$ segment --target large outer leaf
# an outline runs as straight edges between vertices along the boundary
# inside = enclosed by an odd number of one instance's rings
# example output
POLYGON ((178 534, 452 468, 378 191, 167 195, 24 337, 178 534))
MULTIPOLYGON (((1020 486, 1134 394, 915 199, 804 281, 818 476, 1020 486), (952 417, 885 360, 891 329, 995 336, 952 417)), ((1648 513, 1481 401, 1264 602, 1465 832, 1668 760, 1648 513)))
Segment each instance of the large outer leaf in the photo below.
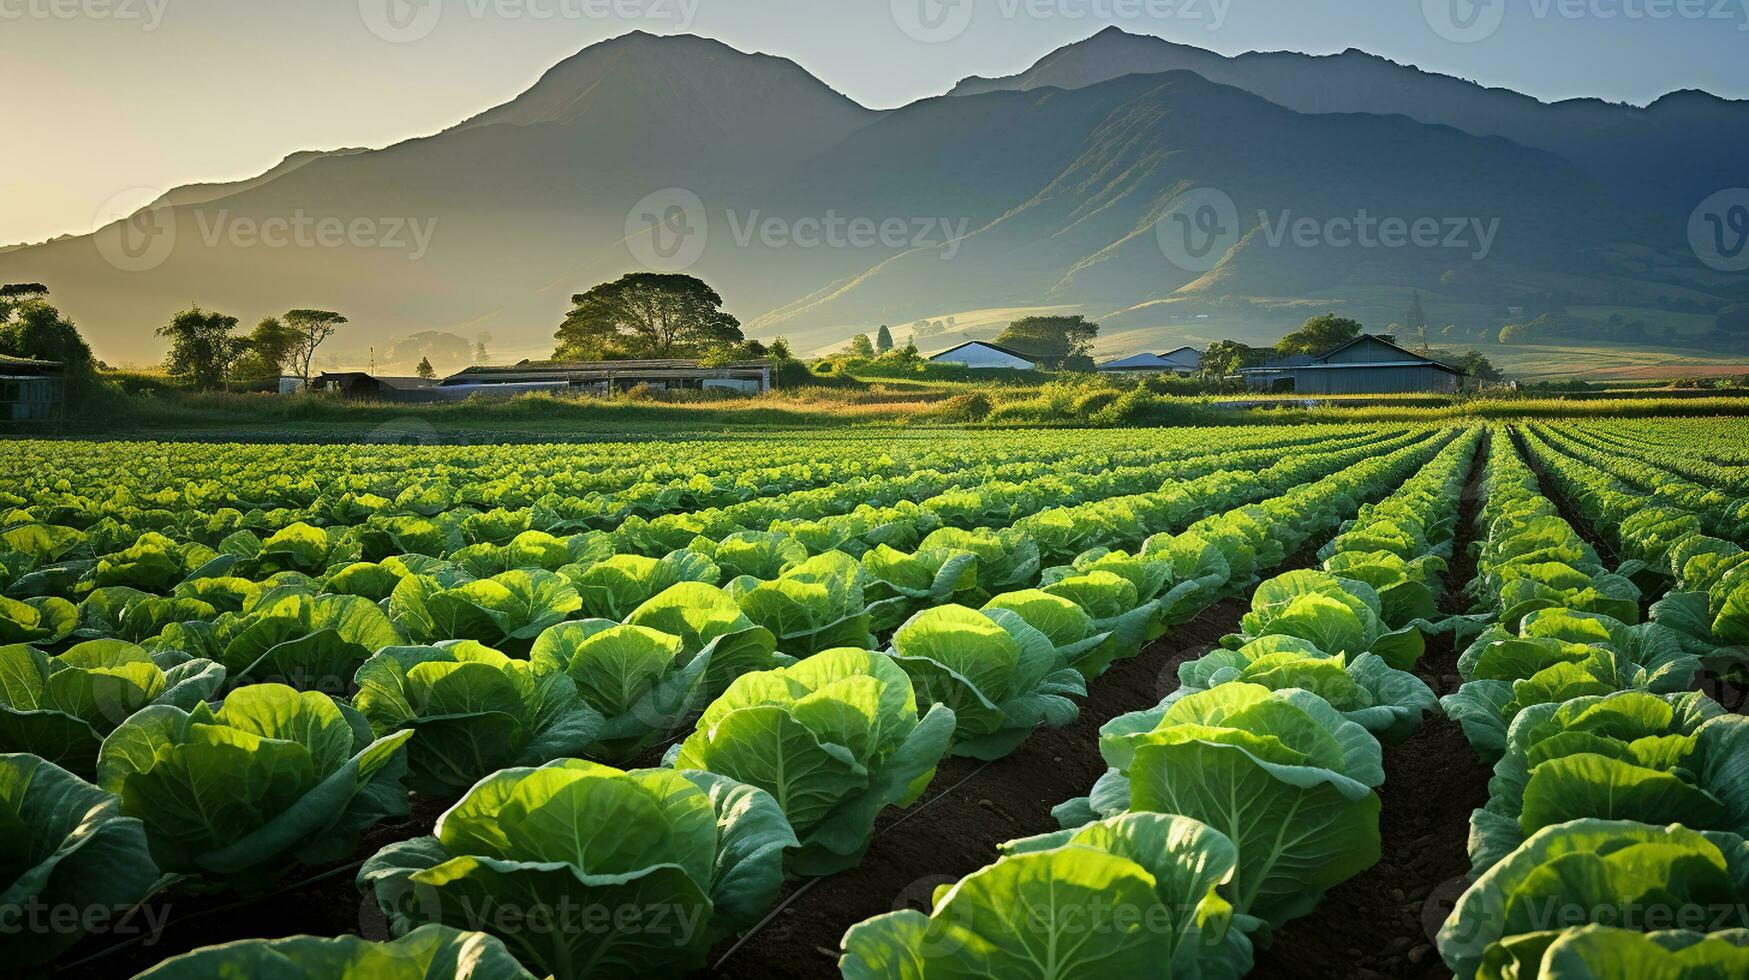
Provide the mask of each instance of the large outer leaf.
POLYGON ((168 959, 138 976, 143 980, 203 980, 214 977, 245 976, 262 980, 434 980, 439 977, 455 980, 534 980, 499 939, 477 932, 466 932, 440 925, 427 925, 391 942, 375 943, 354 935, 331 938, 310 936, 249 940, 203 948, 168 959))
POLYGON ((159 878, 140 821, 121 815, 120 800, 58 767, 30 754, 0 754, 0 865, 9 880, 0 892, 0 908, 11 910, 7 929, 0 931, 0 957, 17 966, 44 964, 80 940, 85 924, 105 925, 111 918, 119 918, 151 892, 159 878), (64 910, 78 910, 77 929, 67 929, 64 910), (28 907, 47 911, 52 918, 18 914, 28 907))

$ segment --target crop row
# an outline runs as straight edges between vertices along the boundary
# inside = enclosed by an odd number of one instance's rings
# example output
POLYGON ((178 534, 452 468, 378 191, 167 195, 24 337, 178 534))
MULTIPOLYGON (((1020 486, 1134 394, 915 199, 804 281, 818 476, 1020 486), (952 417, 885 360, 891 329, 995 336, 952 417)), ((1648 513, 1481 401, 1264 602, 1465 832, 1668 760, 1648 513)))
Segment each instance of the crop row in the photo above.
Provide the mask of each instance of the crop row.
MULTIPOLYGON (((129 443, 66 451, 61 444, 16 443, 0 449, 0 467, 16 492, 0 493, 0 504, 14 509, 6 525, 34 522, 99 532, 100 542, 151 530, 212 545, 237 529, 267 535, 293 524, 344 525, 375 519, 479 515, 483 531, 505 522, 543 530, 610 528, 627 518, 750 504, 767 508, 763 519, 742 508, 748 522, 847 511, 858 503, 918 500, 961 487, 1023 483, 1053 476, 1071 482, 1070 491, 1097 497, 1107 481, 1147 480, 1149 469, 1166 468, 1162 480, 1182 461, 1211 454, 1206 432, 1187 430, 1150 438, 1066 440, 1046 433, 1025 442, 1005 440, 992 445, 949 438, 928 444, 847 442, 840 453, 834 441, 809 439, 780 444, 662 444, 649 446, 410 448, 177 446, 129 443), (671 456, 696 464, 676 466, 671 456)), ((1253 428, 1229 432, 1222 449, 1290 449, 1338 438, 1370 437, 1365 429, 1323 427, 1305 431, 1253 428)))
MULTIPOLYGON (((1593 551, 1540 491, 1534 472, 1501 432, 1488 468, 1476 595, 1494 618, 1459 659, 1464 686, 1444 700, 1481 758, 1495 766, 1487 803, 1471 817, 1472 880, 1437 937, 1441 956, 1459 978, 1732 978, 1749 970, 1749 842, 1749 724, 1690 687, 1701 660, 1659 623, 1639 623, 1639 591, 1621 575, 1604 569, 1593 551)), ((1536 451, 1558 486, 1578 465, 1551 452, 1536 451)))
MULTIPOLYGON (((457 563, 414 554, 361 563, 321 529, 224 565, 265 577, 197 575, 199 594, 231 606, 213 618, 174 618, 140 647, 113 636, 35 636, 45 649, 7 647, 7 745, 50 755, 95 777, 97 787, 36 756, 14 755, 13 807, 35 831, 33 903, 108 898, 124 906, 158 886, 152 868, 244 890, 261 887, 294 861, 313 865, 346 857, 364 827, 407 812, 403 778, 430 792, 457 791, 504 767, 570 759, 528 778, 492 775, 439 823, 439 843, 456 845, 468 803, 493 785, 489 824, 501 828, 527 815, 531 835, 574 803, 573 822, 623 796, 630 808, 703 798, 718 813, 783 815, 756 847, 723 829, 718 845, 750 860, 733 887, 755 897, 782 877, 768 859, 792 847, 791 869, 823 870, 854 861, 880 808, 915 798, 947 747, 990 755, 1038 722, 1074 716, 1070 696, 1112 656, 1135 650, 1219 578, 1248 577, 1267 551, 1269 506, 1206 519, 1147 555, 1092 553, 1063 568, 1042 569, 1025 531, 959 533, 970 550, 943 546, 907 556, 878 544, 860 561, 836 549, 811 556, 788 535, 693 542, 682 555, 600 557, 580 573, 608 569, 587 585, 540 566, 572 555, 568 544, 549 553, 520 535, 501 547, 529 565, 478 580, 457 563), (707 702, 697 733, 672 750, 681 769, 736 769, 738 782, 620 772, 572 756, 627 758, 687 720, 707 702), (795 792, 778 776, 760 791, 759 761, 811 740, 812 764, 785 774, 827 776, 830 793, 795 792), (663 581, 719 559, 776 568, 771 580, 742 575, 721 590, 703 581, 663 581), (343 677, 357 667, 352 701, 256 680, 343 677), (885 654, 874 653, 874 625, 919 611, 885 654), (624 618, 576 620, 585 596, 630 607, 624 618), (972 641, 982 644, 963 674, 944 664, 972 641), (524 785, 541 799, 504 813, 524 785), (983 613, 946 601, 989 595, 983 613), (906 592, 919 562, 929 588, 906 592), (991 594, 1036 578, 1043 589, 991 594), (234 691, 215 701, 230 666, 234 691), (866 579, 881 598, 858 596, 866 579), (483 636, 519 656, 480 644, 483 636)), ((1279 462, 1256 474, 1211 474, 1100 510, 1068 509, 1096 529, 1070 536, 1139 545, 1161 525, 1340 471, 1274 502, 1297 514, 1308 499, 1339 510, 1358 503, 1341 491, 1432 451, 1420 435, 1279 462)), ((386 908, 404 919, 394 883, 414 880, 418 897, 430 892, 404 848, 393 867, 367 866, 386 908)), ((11 937, 20 958, 38 961, 73 943, 78 933, 32 934, 11 937)), ((109 625, 89 613, 95 589, 72 620, 80 630, 109 625)), ((577 869, 618 861, 584 848, 571 854, 577 869)), ((695 928, 675 955, 698 953, 708 934, 695 928)), ((737 926, 734 895, 724 902, 717 930, 737 926)), ((695 835, 647 813, 649 826, 695 835)), ((631 811, 616 827, 644 825, 631 811)), ((421 948, 452 948, 451 935, 421 948)))
MULTIPOLYGON (((851 980, 964 976, 1240 976, 1251 969, 1253 944, 1315 906, 1326 889, 1371 865, 1380 853, 1377 788, 1383 781, 1380 740, 1405 738, 1437 702, 1428 687, 1408 672, 1423 651, 1420 614, 1437 596, 1444 561, 1450 554, 1456 502, 1481 437, 1475 430, 1456 439, 1384 502, 1363 506, 1322 551, 1324 569, 1287 572, 1257 587, 1239 633, 1224 639, 1222 649, 1180 666, 1178 690, 1152 709, 1120 716, 1101 728, 1100 751, 1112 769, 1084 796, 1054 810, 1064 831, 1004 843, 1000 860, 936 892, 931 912, 891 912, 852 927, 844 939, 841 971, 851 980)), ((1332 519, 1277 525, 1286 549, 1335 528, 1332 519)))
POLYGON ((1701 657, 1703 665, 1719 675, 1741 675, 1749 665, 1749 555, 1736 538, 1744 535, 1743 527, 1726 527, 1732 538, 1714 537, 1710 530, 1719 529, 1721 495, 1706 493, 1681 478, 1648 470, 1650 464, 1619 462, 1605 470, 1593 454, 1545 439, 1540 431, 1526 433, 1526 443, 1547 472, 1552 483, 1615 544, 1623 558, 1644 564, 1653 577, 1672 586, 1651 608, 1651 619, 1673 630, 1689 651, 1701 657), (1630 485, 1617 476, 1628 465, 1641 478, 1630 485), (1644 488, 1658 486, 1649 499, 1644 488))

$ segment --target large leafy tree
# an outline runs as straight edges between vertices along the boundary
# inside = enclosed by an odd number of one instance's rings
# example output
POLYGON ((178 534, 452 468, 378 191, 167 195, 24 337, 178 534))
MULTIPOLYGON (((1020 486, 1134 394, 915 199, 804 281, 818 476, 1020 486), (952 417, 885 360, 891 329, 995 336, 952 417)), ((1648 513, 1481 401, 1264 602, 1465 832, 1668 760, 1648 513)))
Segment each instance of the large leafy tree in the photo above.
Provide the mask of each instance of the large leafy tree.
POLYGON ((738 319, 722 310, 722 298, 703 281, 688 275, 639 272, 597 286, 572 298, 573 307, 554 336, 559 341, 554 358, 565 360, 695 356, 717 347, 739 343, 744 339, 738 319))
POLYGON ((73 325, 43 298, 48 290, 37 284, 0 286, 0 355, 61 362, 70 376, 81 377, 90 374, 96 365, 92 351, 73 325))
POLYGON ((311 370, 317 349, 343 325, 349 321, 346 317, 333 311, 309 309, 296 309, 288 312, 283 318, 284 324, 294 332, 288 354, 288 364, 307 386, 310 382, 311 370))
POLYGON ((239 378, 254 380, 275 378, 285 370, 293 349, 299 342, 298 333, 277 317, 269 317, 260 321, 244 342, 244 349, 232 372, 239 378))
POLYGON ((1209 344, 1202 355, 1199 366, 1203 373, 1216 378, 1223 378, 1235 374, 1239 369, 1257 365, 1267 359, 1268 350, 1255 348, 1236 341, 1220 340, 1209 344))
POLYGON ((213 390, 223 387, 233 365, 245 348, 246 340, 233 334, 238 322, 236 317, 192 307, 175 315, 169 323, 157 330, 157 334, 168 339, 170 344, 165 360, 166 372, 200 390, 213 390))
POLYGON ((1331 314, 1323 314, 1307 319, 1299 329, 1283 337, 1275 346, 1275 351, 1283 357, 1299 354, 1318 355, 1354 339, 1364 331, 1363 325, 1356 320, 1331 314))
POLYGON ((875 354, 875 348, 867 334, 856 334, 851 340, 848 350, 851 355, 860 358, 872 358, 875 354))
POLYGON ((1065 367, 1091 367, 1092 343, 1098 333, 1099 325, 1080 315, 1067 316, 1028 316, 1012 322, 997 338, 996 343, 1033 355, 1048 366, 1065 367))
POLYGON ((878 330, 875 341, 875 348, 878 353, 885 353, 894 349, 895 344, 890 328, 883 323, 878 330))

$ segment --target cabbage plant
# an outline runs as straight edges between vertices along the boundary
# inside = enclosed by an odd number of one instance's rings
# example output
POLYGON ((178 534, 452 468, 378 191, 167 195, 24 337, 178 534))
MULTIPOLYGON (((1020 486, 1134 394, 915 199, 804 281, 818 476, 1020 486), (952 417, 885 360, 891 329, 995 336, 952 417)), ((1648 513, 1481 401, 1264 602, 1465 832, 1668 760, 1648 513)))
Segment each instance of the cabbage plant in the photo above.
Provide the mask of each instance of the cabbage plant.
POLYGON ((574 586, 580 599, 582 612, 592 617, 622 620, 640 605, 678 583, 693 581, 715 586, 720 577, 720 569, 707 558, 695 552, 679 550, 657 559, 634 554, 617 554, 592 563, 568 566, 561 570, 574 586))
POLYGON ((206 660, 188 660, 175 654, 150 655, 140 647, 118 640, 96 640, 78 644, 57 656, 48 656, 27 645, 0 646, 0 750, 31 753, 89 779, 94 773, 102 739, 131 714, 151 704, 170 704, 187 710, 215 694, 225 680, 224 667, 206 660))
POLYGON ((137 980, 203 980, 214 977, 268 977, 281 980, 536 980, 497 938, 478 932, 466 932, 440 925, 428 925, 390 942, 373 942, 353 934, 331 938, 303 935, 272 939, 250 939, 202 948, 170 958, 138 975, 137 980))
POLYGON ((1220 892, 1234 878, 1237 856, 1233 843, 1216 830, 1188 818, 1136 812, 1060 833, 1007 842, 998 861, 936 892, 930 914, 906 908, 854 924, 844 936, 840 968, 844 980, 944 980, 948 978, 995 977, 1037 980, 1090 976, 1169 978, 1243 976, 1252 966, 1251 944, 1241 928, 1234 928, 1232 906, 1220 892))
POLYGON ((1110 662, 1115 651, 1109 640, 1112 633, 1099 630, 1091 616, 1074 601, 1036 589, 1026 589, 997 595, 984 604, 982 611, 989 613, 999 610, 1011 611, 1034 629, 1044 634, 1054 647, 1058 657, 1088 680, 1098 676, 1110 662))
POLYGON ((1727 929, 1710 934, 1682 929, 1647 933, 1606 926, 1587 925, 1563 930, 1542 954, 1539 977, 1549 980, 1647 980, 1654 977, 1675 980, 1728 980, 1749 975, 1749 929, 1727 929))
POLYGON ((1016 749, 1037 726, 1062 727, 1077 718, 1079 708, 1071 698, 1086 697, 1085 683, 1078 672, 1067 666, 1050 639, 1012 611, 997 609, 980 612, 956 605, 945 605, 919 612, 895 632, 889 653, 911 678, 921 704, 943 704, 953 710, 956 724, 952 754, 987 760, 999 759, 1016 749))
POLYGON ((28 753, 0 754, 0 909, 6 910, 6 928, 0 930, 0 957, 17 968, 44 964, 77 943, 88 925, 105 923, 105 916, 120 917, 151 893, 159 878, 140 820, 123 815, 119 799, 52 763, 28 753), (52 916, 44 918, 19 914, 26 908, 46 909, 52 916), (71 929, 62 910, 78 910, 71 929))
POLYGON ((800 838, 800 849, 790 858, 791 869, 803 875, 824 875, 856 865, 868 847, 876 815, 888 805, 909 806, 925 791, 956 730, 953 710, 936 703, 920 718, 912 681, 894 659, 868 650, 842 649, 817 654, 788 667, 742 675, 705 709, 692 735, 667 753, 666 765, 715 772, 768 791, 777 802, 800 838))
POLYGON ((517 569, 488 578, 447 585, 432 576, 416 575, 405 578, 396 587, 389 600, 389 612, 410 639, 427 643, 450 639, 472 639, 492 647, 520 653, 526 651, 536 637, 548 627, 569 618, 583 606, 578 593, 563 575, 539 569, 517 569))
POLYGON ((1529 706, 1513 720, 1504 756, 1495 767, 1488 804, 1471 815, 1470 851, 1474 872, 1480 874, 1542 827, 1581 818, 1674 822, 1696 830, 1723 830, 1749 835, 1749 720, 1729 714, 1699 691, 1659 696, 1639 690, 1529 706))
POLYGON ((72 633, 78 623, 78 608, 63 597, 42 597, 19 600, 0 596, 0 644, 26 643, 48 645, 59 643, 72 633))
POLYGON ((571 758, 537 768, 509 768, 486 778, 438 819, 433 836, 391 844, 366 861, 357 878, 360 888, 373 894, 398 935, 430 922, 496 934, 533 972, 563 980, 587 977, 676 976, 703 967, 705 953, 716 940, 753 925, 775 899, 782 882, 782 854, 797 842, 778 804, 763 791, 711 773, 650 769, 627 772, 571 758))
POLYGON ((918 609, 949 604, 957 594, 975 592, 977 588, 977 558, 973 553, 944 548, 904 553, 882 544, 862 555, 861 568, 864 575, 863 595, 869 606, 869 628, 882 632, 892 629, 918 609))
POLYGON ((871 631, 871 616, 864 599, 865 572, 855 559, 842 552, 834 551, 818 555, 786 571, 778 579, 762 581, 743 576, 728 583, 724 588, 750 620, 770 631, 776 638, 778 651, 798 657, 838 647, 876 648, 876 641, 871 631))
POLYGON ((1495 760, 1505 750, 1508 726, 1524 707, 1635 689, 1667 694, 1689 689, 1702 662, 1673 630, 1655 623, 1628 626, 1604 615, 1549 607, 1524 615, 1516 635, 1496 626, 1487 629, 1459 656, 1458 671, 1464 682, 1457 691, 1440 699, 1447 714, 1458 720, 1473 748, 1484 760, 1495 760))
POLYGON ((407 746, 410 788, 423 793, 454 796, 495 771, 514 765, 537 766, 557 758, 580 755, 602 729, 603 717, 580 699, 575 682, 564 671, 508 657, 474 641, 460 639, 427 647, 387 647, 362 665, 354 680, 359 693, 351 700, 379 738, 404 729, 416 733, 407 746))
POLYGON ((1460 898, 1436 938, 1440 955, 1459 980, 1534 977, 1550 948, 1570 929, 1588 924, 1623 925, 1641 932, 1663 928, 1665 924, 1696 924, 1709 930, 1749 930, 1749 844, 1736 834, 1613 820, 1581 819, 1543 828, 1481 875, 1460 898))
POLYGON ((1385 743, 1398 743, 1411 735, 1427 713, 1435 709, 1439 701, 1427 684, 1411 673, 1393 668, 1377 655, 1365 652, 1351 659, 1345 654, 1328 655, 1308 640, 1286 635, 1268 635, 1234 650, 1218 649, 1178 667, 1180 686, 1192 692, 1234 682, 1257 684, 1275 690, 1296 688, 1317 694, 1349 720, 1361 725, 1385 743))
POLYGON ((265 591, 241 614, 223 613, 210 623, 197 621, 172 624, 145 645, 154 651, 178 650, 193 656, 207 657, 223 665, 233 683, 272 681, 307 689, 338 690, 344 687, 361 663, 383 647, 403 644, 406 640, 377 604, 359 596, 312 595, 306 586, 280 586, 265 591))
POLYGON ((1326 890, 1369 867, 1380 858, 1379 799, 1372 790, 1383 782, 1382 753, 1378 742, 1361 726, 1348 720, 1317 695, 1299 690, 1272 691, 1257 684, 1228 683, 1203 692, 1176 692, 1156 708, 1117 717, 1101 728, 1100 751, 1112 768, 1096 785, 1091 796, 1057 807, 1057 819, 1070 826, 1128 811, 1168 813, 1191 817, 1221 831, 1238 847, 1238 864, 1232 896, 1235 910, 1276 925, 1311 911, 1326 890))
POLYGON ((750 671, 768 669, 776 664, 777 639, 770 630, 750 619, 727 592, 701 582, 683 582, 669 588, 635 608, 625 621, 627 625, 648 627, 680 638, 682 648, 681 659, 687 666, 697 659, 707 661, 703 669, 703 700, 707 702, 724 691, 733 679, 750 671))
POLYGON ((1304 639, 1326 654, 1354 657, 1371 652, 1398 670, 1410 670, 1424 652, 1424 636, 1414 625, 1392 630, 1381 617, 1381 605, 1377 592, 1367 583, 1318 570, 1302 569, 1282 574, 1259 585, 1253 594, 1250 611, 1243 616, 1239 633, 1223 639, 1223 645, 1232 650, 1265 636, 1286 636, 1304 639))
POLYGON ((376 739, 362 714, 327 695, 274 684, 256 684, 233 690, 216 710, 203 701, 189 711, 170 705, 152 705, 132 715, 104 740, 97 764, 98 786, 121 797, 122 813, 142 820, 155 862, 164 870, 254 885, 270 881, 293 861, 312 866, 352 854, 361 831, 384 818, 405 816, 410 810, 401 781, 407 769, 402 746, 414 733, 407 729, 376 739))
POLYGON ((703 537, 695 538, 688 546, 688 550, 701 554, 714 563, 725 577, 731 579, 745 575, 758 579, 778 578, 783 572, 807 560, 810 552, 801 542, 786 534, 756 531, 741 531, 726 535, 718 540, 703 537))

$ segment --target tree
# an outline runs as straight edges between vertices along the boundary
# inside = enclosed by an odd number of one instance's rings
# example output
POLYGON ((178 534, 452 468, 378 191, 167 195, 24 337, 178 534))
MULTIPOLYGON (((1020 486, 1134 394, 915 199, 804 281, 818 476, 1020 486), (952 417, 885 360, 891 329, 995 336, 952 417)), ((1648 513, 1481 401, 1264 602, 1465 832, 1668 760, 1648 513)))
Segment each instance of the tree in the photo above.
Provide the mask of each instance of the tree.
POLYGON ((768 348, 769 356, 775 361, 781 362, 790 360, 793 356, 791 346, 785 337, 779 336, 772 341, 768 348))
POLYGON ((1254 348, 1236 341, 1223 340, 1210 343, 1201 356, 1200 370, 1207 375, 1216 378, 1226 378, 1238 372, 1241 368, 1254 366, 1266 360, 1268 351, 1254 348))
POLYGON ((1297 354, 1317 355, 1337 347, 1360 336, 1364 329, 1358 321, 1332 314, 1324 314, 1308 318, 1298 330, 1283 337, 1275 346, 1275 351, 1282 356, 1291 356, 1297 354))
POLYGON ((245 339, 232 334, 238 323, 237 317, 193 307, 175 314, 169 323, 157 330, 157 334, 171 340, 165 360, 166 372, 200 390, 215 390, 223 387, 230 374, 232 366, 244 349, 245 339))
POLYGON ((416 369, 417 376, 423 379, 431 380, 436 378, 436 373, 435 369, 430 362, 428 357, 422 358, 416 369))
POLYGON ((477 335, 473 349, 473 360, 475 364, 480 365, 490 364, 490 355, 487 347, 493 339, 492 334, 483 332, 477 335))
POLYGON ((343 325, 348 322, 346 317, 331 311, 300 309, 288 312, 284 317, 284 323, 293 332, 292 341, 287 352, 287 360, 293 372, 301 378, 307 387, 310 382, 312 365, 319 347, 343 325))
POLYGON ((875 355, 875 349, 867 334, 858 334, 851 339, 848 350, 849 354, 854 357, 866 359, 871 358, 875 355))
POLYGON ((1049 367, 1091 367, 1091 347, 1100 327, 1080 315, 1069 316, 1031 316, 1014 321, 996 338, 996 343, 1027 353, 1049 367))
POLYGON ((244 342, 242 352, 233 368, 234 376, 246 380, 259 380, 277 377, 283 373, 297 339, 296 332, 276 316, 262 319, 244 342))
MULTIPOLYGON (((0 353, 12 357, 57 361, 63 365, 68 375, 89 376, 95 372, 95 361, 91 350, 73 325, 45 300, 38 298, 27 298, 0 306, 0 353)), ((39 298, 42 293, 21 294, 39 298)))
POLYGON ((878 353, 885 353, 894 349, 894 340, 888 325, 882 324, 878 330, 875 342, 875 348, 878 353))
POLYGON ((739 320, 721 309, 723 299, 703 281, 689 275, 639 272, 572 296, 573 307, 554 336, 559 341, 554 357, 560 360, 592 360, 608 358, 671 357, 693 356, 720 345, 743 341, 739 320))
POLYGON ((1504 374, 1491 363, 1488 358, 1479 351, 1472 349, 1465 352, 1462 357, 1461 365, 1469 376, 1477 383, 1492 383, 1504 380, 1504 374))

